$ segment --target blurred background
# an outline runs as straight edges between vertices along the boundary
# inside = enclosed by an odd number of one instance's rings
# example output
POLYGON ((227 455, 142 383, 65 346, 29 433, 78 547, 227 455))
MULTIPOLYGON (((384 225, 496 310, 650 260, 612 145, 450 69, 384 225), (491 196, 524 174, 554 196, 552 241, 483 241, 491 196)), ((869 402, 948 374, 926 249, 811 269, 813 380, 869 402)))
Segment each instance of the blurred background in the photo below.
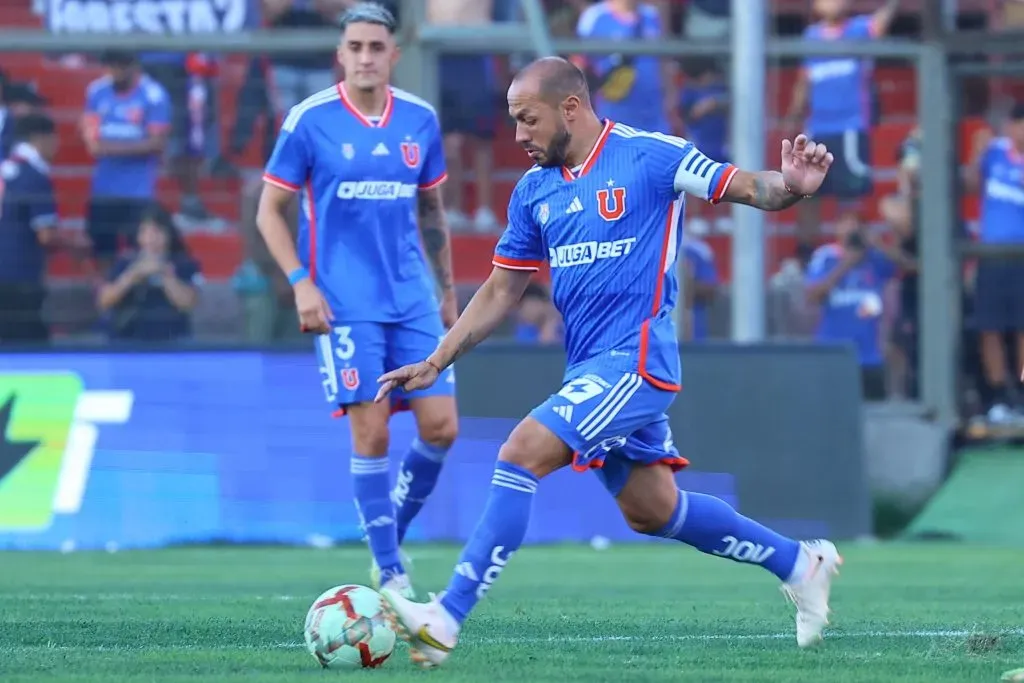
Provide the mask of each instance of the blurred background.
MULTIPOLYGON (((1024 400, 1018 380, 1024 353, 1024 236, 1024 2, 1000 0, 392 0, 405 55, 395 83, 435 104, 444 130, 451 179, 445 185, 461 304, 487 276, 511 189, 528 164, 505 111, 504 92, 516 68, 543 53, 569 56, 589 74, 600 114, 631 125, 691 138, 707 155, 748 168, 777 168, 780 139, 806 131, 830 145, 838 160, 821 197, 775 215, 689 201, 685 220, 683 336, 694 365, 720 354, 757 355, 735 363, 736 378, 718 380, 736 392, 773 392, 775 406, 843 403, 843 419, 867 426, 847 433, 824 417, 794 415, 780 451, 813 450, 797 437, 818 429, 822 444, 852 449, 852 476, 918 510, 953 469, 966 442, 999 442, 1024 437, 1024 400), (817 347, 839 348, 852 371, 830 386, 813 363, 817 347), (775 352, 810 358, 805 362, 778 361, 775 352)), ((242 414, 209 421, 234 400, 272 412, 284 431, 316 421, 261 398, 280 391, 319 399, 310 343, 297 332, 291 291, 256 233, 255 216, 261 172, 288 108, 343 77, 333 57, 338 16, 353 0, 6 0, 0 7, 0 149, 5 196, 0 231, 0 386, 36 407, 20 439, 39 441, 38 424, 53 422, 53 376, 70 372, 68 422, 94 429, 88 457, 71 448, 66 426, 54 425, 53 457, 63 472, 73 450, 78 474, 55 486, 54 511, 79 511, 93 454, 150 448, 139 429, 153 430, 185 451, 214 450, 248 426, 242 414), (156 253, 167 267, 123 288, 117 279, 139 259, 156 253), (99 439, 96 424, 135 424, 130 436, 99 439), (89 417, 76 417, 90 391, 89 417), (195 440, 221 431, 215 446, 195 440)), ((542 272, 500 334, 501 353, 558 359, 562 330, 542 272)), ((766 403, 730 410, 743 425, 763 420, 766 403)), ((18 483, 15 507, 38 494, 18 483)), ((497 392, 476 382, 484 404, 497 392)), ((482 407, 480 417, 518 416, 482 407)), ((715 409, 729 414, 729 395, 715 409)))

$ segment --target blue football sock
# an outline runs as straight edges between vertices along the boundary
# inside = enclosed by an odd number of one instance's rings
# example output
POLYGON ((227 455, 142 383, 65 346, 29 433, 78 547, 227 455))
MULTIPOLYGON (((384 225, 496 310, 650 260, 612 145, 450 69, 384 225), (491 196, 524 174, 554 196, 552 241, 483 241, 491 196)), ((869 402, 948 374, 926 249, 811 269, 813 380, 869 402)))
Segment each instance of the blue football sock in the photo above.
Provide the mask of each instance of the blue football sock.
POLYGON ((359 455, 353 455, 350 462, 356 504, 371 551, 381 571, 381 582, 385 582, 392 576, 403 574, 404 570, 399 559, 397 532, 394 507, 390 497, 390 486, 389 463, 387 457, 367 457, 359 455))
POLYGON ((402 463, 391 497, 396 509, 398 543, 402 543, 411 522, 419 512, 436 485, 447 449, 426 443, 417 438, 412 443, 402 463))
POLYGON ((488 500, 482 516, 460 558, 441 603, 460 625, 498 577, 512 555, 520 546, 526 534, 533 498, 538 482, 537 478, 527 470, 516 465, 499 461, 495 468, 488 500))
POLYGON ((651 535, 674 539, 692 546, 702 552, 740 562, 760 565, 783 581, 791 580, 801 554, 799 542, 785 537, 758 523, 737 513, 729 504, 716 497, 697 493, 681 491, 671 520, 664 527, 651 535))

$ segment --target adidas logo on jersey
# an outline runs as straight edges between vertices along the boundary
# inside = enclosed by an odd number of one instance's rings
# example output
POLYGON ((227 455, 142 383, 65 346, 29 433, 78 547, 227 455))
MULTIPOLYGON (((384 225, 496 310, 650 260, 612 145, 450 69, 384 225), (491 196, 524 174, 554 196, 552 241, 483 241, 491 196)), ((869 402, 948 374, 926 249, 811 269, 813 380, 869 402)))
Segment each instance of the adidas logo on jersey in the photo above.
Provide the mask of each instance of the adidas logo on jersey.
POLYGON ((560 406, 555 406, 553 409, 556 414, 561 417, 567 422, 571 422, 573 411, 573 405, 562 405, 560 406))
POLYGON ((374 156, 380 156, 389 155, 390 152, 383 142, 381 142, 373 149, 372 154, 374 156))
POLYGON ((571 214, 583 211, 583 206, 578 196, 574 197, 565 213, 567 214, 571 214))

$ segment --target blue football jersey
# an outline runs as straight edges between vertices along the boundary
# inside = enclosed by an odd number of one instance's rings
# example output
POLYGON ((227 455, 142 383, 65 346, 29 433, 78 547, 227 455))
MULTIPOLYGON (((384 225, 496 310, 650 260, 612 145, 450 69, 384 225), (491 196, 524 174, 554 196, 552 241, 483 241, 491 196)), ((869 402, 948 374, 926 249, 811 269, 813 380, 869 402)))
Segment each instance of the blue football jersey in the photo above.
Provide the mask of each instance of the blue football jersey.
POLYGON ((722 198, 737 168, 709 159, 687 140, 658 133, 646 132, 608 121, 589 158, 577 169, 533 167, 521 178, 513 192, 508 211, 508 225, 496 248, 493 263, 502 268, 537 270, 546 261, 551 265, 553 301, 563 317, 569 377, 575 367, 600 356, 609 367, 636 372, 656 387, 677 392, 681 383, 677 333, 672 313, 678 294, 677 265, 685 192, 715 203, 722 198))
MULTIPOLYGON (((169 97, 162 85, 143 74, 132 89, 123 93, 116 91, 111 77, 103 77, 92 82, 87 90, 84 120, 86 134, 101 140, 120 142, 125 141, 135 142, 145 140, 152 132, 165 132, 171 125, 171 105, 169 97)), ((161 163, 161 154, 137 156, 110 156, 97 159, 93 173, 92 194, 98 197, 119 197, 141 199, 153 199, 161 163)))
POLYGON ((338 321, 399 322, 438 312, 435 285, 422 250, 417 220, 417 195, 420 190, 434 188, 447 178, 440 128, 434 109, 420 98, 392 87, 382 117, 368 120, 349 100, 342 83, 315 94, 292 109, 286 117, 264 176, 264 181, 302 194, 298 243, 299 258, 325 296, 338 321))
POLYGON ((997 138, 992 141, 980 160, 981 193, 980 240, 987 243, 1024 243, 1024 158, 1008 138, 997 138))
MULTIPOLYGON (((809 116, 806 124, 809 132, 817 136, 842 133, 848 130, 864 131, 870 128, 873 102, 870 86, 873 66, 871 60, 856 56, 842 57, 817 56, 803 60, 808 84, 808 102, 809 116)), ((805 39, 818 41, 835 40, 865 40, 879 37, 871 15, 860 15, 852 18, 840 25, 834 27, 819 23, 808 26, 804 33, 805 39)))

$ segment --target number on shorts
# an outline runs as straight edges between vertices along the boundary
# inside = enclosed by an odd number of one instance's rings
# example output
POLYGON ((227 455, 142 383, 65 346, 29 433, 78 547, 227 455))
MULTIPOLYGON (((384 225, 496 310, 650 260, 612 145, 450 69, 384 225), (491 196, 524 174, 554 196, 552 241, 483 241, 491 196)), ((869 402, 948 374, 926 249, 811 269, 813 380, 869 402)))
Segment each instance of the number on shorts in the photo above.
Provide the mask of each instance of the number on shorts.
POLYGON ((342 361, 349 361, 354 356, 356 349, 355 343, 350 336, 352 328, 349 326, 341 326, 333 328, 336 340, 335 356, 342 361))

